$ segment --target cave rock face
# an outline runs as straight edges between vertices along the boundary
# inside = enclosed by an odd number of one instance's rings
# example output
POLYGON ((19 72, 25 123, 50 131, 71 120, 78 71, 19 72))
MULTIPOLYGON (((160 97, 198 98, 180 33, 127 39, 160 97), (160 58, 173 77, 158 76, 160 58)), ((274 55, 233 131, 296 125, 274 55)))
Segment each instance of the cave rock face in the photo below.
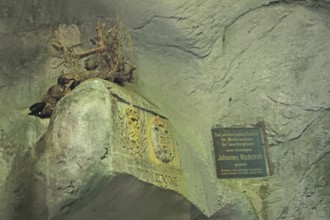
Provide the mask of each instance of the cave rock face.
MULTIPOLYGON (((115 0, 96 0, 91 3, 87 0, 55 1, 16 1, 2 0, 2 8, 0 54, 0 81, 1 143, 0 162, 2 166, 0 184, 0 218, 8 219, 6 213, 27 213, 31 209, 22 210, 23 204, 29 203, 30 194, 25 194, 34 185, 30 177, 34 161, 26 158, 38 158, 37 183, 50 188, 38 187, 37 195, 43 195, 36 204, 46 204, 46 208, 40 208, 39 216, 71 215, 82 194, 94 195, 89 184, 108 182, 97 178, 113 176, 116 169, 147 184, 176 191, 183 195, 211 218, 234 219, 329 219, 329 158, 330 62, 330 24, 330 0, 225 0, 221 1, 183 0, 145 0, 135 4, 129 1, 115 0), (137 133, 126 133, 124 137, 110 132, 116 130, 110 126, 116 124, 128 128, 136 126, 135 131, 144 132, 136 124, 136 115, 134 109, 129 110, 131 121, 121 121, 120 116, 113 118, 112 110, 117 108, 125 116, 127 106, 118 100, 118 106, 113 108, 109 91, 103 83, 99 83, 92 89, 80 96, 77 91, 60 102, 46 136, 34 147, 46 127, 44 122, 22 116, 22 110, 40 99, 61 72, 51 69, 55 56, 47 46, 60 24, 79 28, 79 42, 87 42, 95 33, 95 26, 98 17, 113 17, 118 14, 124 19, 133 40, 136 80, 131 89, 159 108, 169 120, 159 117, 164 124, 150 119, 145 121, 145 128, 152 129, 156 123, 160 132, 166 133, 165 124, 169 123, 176 137, 172 144, 172 150, 166 150, 160 145, 150 148, 138 148, 138 144, 146 141, 148 146, 160 139, 162 133, 149 133, 146 140, 135 138, 137 133), (211 128, 215 126, 230 127, 242 127, 254 125, 260 121, 264 121, 270 160, 273 165, 274 176, 254 179, 217 179, 211 133, 211 128), (152 177, 147 172, 137 175, 134 168, 130 169, 131 159, 115 163, 112 159, 123 155, 127 158, 149 158, 135 167, 163 165, 175 170, 174 177, 161 177, 158 173, 152 177), (111 141, 118 143, 123 140, 128 147, 111 148, 111 141), (173 185, 174 178, 188 184, 181 188, 173 185), (87 95, 94 95, 99 98, 89 100, 87 95), (79 108, 73 106, 83 100, 79 108), (70 184, 69 175, 75 180, 70 184), (77 115, 86 115, 78 120, 77 115), (17 172, 25 164, 24 170, 17 172), (75 113, 65 117, 69 112, 75 113)), ((191 218, 202 219, 199 212, 192 211, 191 218)))

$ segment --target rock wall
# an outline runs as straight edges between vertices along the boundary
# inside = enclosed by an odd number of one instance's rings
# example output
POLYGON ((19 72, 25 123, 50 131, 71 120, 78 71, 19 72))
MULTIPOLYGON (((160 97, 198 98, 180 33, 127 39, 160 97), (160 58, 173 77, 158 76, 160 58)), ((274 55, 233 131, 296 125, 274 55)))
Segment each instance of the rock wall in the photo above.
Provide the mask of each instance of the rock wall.
POLYGON ((30 216, 31 211, 32 195, 31 187, 32 189, 34 184, 33 171, 36 158, 34 152, 36 142, 46 131, 48 123, 42 122, 36 118, 30 117, 20 111, 14 111, 9 114, 0 116, 0 167, 0 196, 1 200, 0 205, 0 219, 24 219, 25 216, 30 216))
MULTIPOLYGON (((204 194, 196 193, 196 199, 204 200, 208 205, 202 212, 215 218, 237 219, 245 215, 250 220, 249 213, 262 219, 328 219, 330 214, 327 208, 330 201, 329 180, 329 112, 330 108, 329 67, 330 43, 328 39, 330 32, 330 1, 284 1, 258 0, 220 1, 143 1, 133 2, 116 0, 80 1, 19 1, 2 1, 0 57, 0 94, 2 118, 1 123, 8 119, 13 109, 22 109, 39 100, 49 86, 54 83, 57 72, 49 69, 51 59, 55 56, 47 44, 59 24, 76 24, 82 32, 81 41, 87 41, 94 33, 94 28, 97 18, 111 16, 119 14, 127 24, 134 41, 134 54, 137 65, 136 82, 128 87, 160 108, 175 127, 180 150, 186 154, 181 165, 191 173, 189 180, 205 187, 193 189, 204 194), (218 124, 224 126, 242 126, 254 124, 264 120, 269 144, 270 157, 274 166, 274 175, 268 178, 235 180, 220 180, 215 177, 214 156, 210 128, 218 124)), ((1 190, 8 182, 9 169, 1 173, 1 190)), ((31 129, 39 135, 33 135, 33 141, 37 140, 42 129, 31 129)), ((10 167, 15 165, 6 162, 2 153, 1 161, 10 167)), ((13 131, 7 126, 3 129, 10 135, 13 131)), ((25 150, 34 144, 21 144, 25 150)), ((13 152, 19 148, 15 143, 13 152)), ((5 152, 5 144, 0 147, 5 152)))

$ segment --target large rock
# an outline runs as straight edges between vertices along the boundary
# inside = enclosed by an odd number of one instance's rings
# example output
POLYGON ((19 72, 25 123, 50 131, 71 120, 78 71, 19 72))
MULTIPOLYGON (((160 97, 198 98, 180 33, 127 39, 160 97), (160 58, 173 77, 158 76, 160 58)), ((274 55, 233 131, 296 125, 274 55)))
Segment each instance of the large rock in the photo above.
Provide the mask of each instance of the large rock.
POLYGON ((219 193, 212 176, 205 180, 211 192, 205 191, 198 168, 199 161, 187 168, 182 167, 181 158, 191 157, 190 152, 182 151, 176 143, 173 131, 167 118, 140 97, 125 89, 103 80, 89 80, 79 86, 60 101, 51 119, 48 131, 37 145, 36 150, 37 160, 35 174, 33 219, 78 219, 82 216, 89 215, 93 218, 104 219, 132 219, 132 215, 137 219, 189 219, 191 203, 195 205, 206 215, 211 215, 209 208, 211 202, 217 203, 217 210, 225 206, 237 211, 237 216, 243 215, 248 219, 252 219, 253 215, 248 214, 251 208, 247 200, 242 196, 230 191, 219 193), (95 203, 99 204, 97 211, 90 212, 95 203), (211 200, 218 197, 213 194, 223 197, 221 202, 211 200), (157 186, 156 188, 140 182, 142 181, 157 186), (177 196, 172 192, 161 190, 161 188, 177 192, 177 196), (164 214, 152 214, 154 209, 164 214), (147 190, 149 187, 151 192, 145 193, 138 192, 147 190), (245 206, 239 207, 233 204, 244 204, 245 200, 245 206), (116 207, 126 207, 127 209, 118 208, 115 212, 116 207), (164 207, 163 203, 169 203, 164 207), (176 211, 172 210, 176 206, 176 211))

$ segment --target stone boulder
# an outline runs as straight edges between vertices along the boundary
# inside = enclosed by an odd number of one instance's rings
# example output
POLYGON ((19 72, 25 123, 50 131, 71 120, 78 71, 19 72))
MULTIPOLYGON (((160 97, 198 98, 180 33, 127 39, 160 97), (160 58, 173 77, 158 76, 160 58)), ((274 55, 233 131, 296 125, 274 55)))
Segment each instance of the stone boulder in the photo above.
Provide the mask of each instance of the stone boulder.
MULTIPOLYGON (((197 166, 186 169, 182 167, 181 158, 188 157, 190 153, 180 150, 175 139, 175 135, 169 120, 145 100, 129 90, 103 80, 93 79, 83 83, 66 96, 60 100, 51 118, 48 130, 44 136, 37 143, 35 151, 37 161, 35 165, 34 186, 32 215, 33 219, 80 219, 87 216, 91 218, 104 219, 133 219, 190 219, 192 204, 203 213, 204 218, 212 213, 208 210, 210 200, 202 199, 209 196, 208 192, 204 192, 197 166)), ((218 204, 219 210, 222 206, 232 206, 233 210, 237 209, 238 215, 244 214, 248 220, 253 218, 243 212, 243 208, 231 203, 245 203, 246 199, 238 196, 229 191, 221 195, 224 199, 218 204)), ((210 176, 208 188, 218 194, 217 186, 212 182, 210 176)), ((252 209, 247 202, 246 211, 252 209)))

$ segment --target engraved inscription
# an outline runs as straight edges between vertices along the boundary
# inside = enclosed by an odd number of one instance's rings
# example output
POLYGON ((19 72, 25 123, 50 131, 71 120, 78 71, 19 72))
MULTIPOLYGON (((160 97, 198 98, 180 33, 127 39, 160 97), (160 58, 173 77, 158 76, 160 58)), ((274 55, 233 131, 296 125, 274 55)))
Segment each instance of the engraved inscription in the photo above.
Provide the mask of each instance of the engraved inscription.
POLYGON ((140 169, 139 168, 140 178, 146 181, 151 182, 164 187, 169 187, 174 188, 178 186, 178 178, 177 176, 166 173, 154 172, 148 170, 140 169))
POLYGON ((216 128, 212 130, 213 140, 216 157, 217 175, 220 178, 250 177, 260 177, 268 175, 267 164, 264 148, 264 143, 262 142, 261 129, 259 128, 216 128))
POLYGON ((153 164, 149 162, 151 161, 145 160, 138 160, 134 157, 127 157, 123 160, 117 160, 114 164, 114 168, 119 172, 125 172, 134 176, 146 182, 151 183, 164 188, 176 190, 178 186, 179 187, 183 177, 180 168, 171 167, 164 163, 158 164, 153 164))
POLYGON ((161 118, 157 116, 157 117, 153 118, 152 121, 151 136, 152 146, 155 154, 158 159, 165 163, 168 163, 173 160, 174 156, 174 152, 173 145, 171 142, 171 139, 167 125, 161 118))

